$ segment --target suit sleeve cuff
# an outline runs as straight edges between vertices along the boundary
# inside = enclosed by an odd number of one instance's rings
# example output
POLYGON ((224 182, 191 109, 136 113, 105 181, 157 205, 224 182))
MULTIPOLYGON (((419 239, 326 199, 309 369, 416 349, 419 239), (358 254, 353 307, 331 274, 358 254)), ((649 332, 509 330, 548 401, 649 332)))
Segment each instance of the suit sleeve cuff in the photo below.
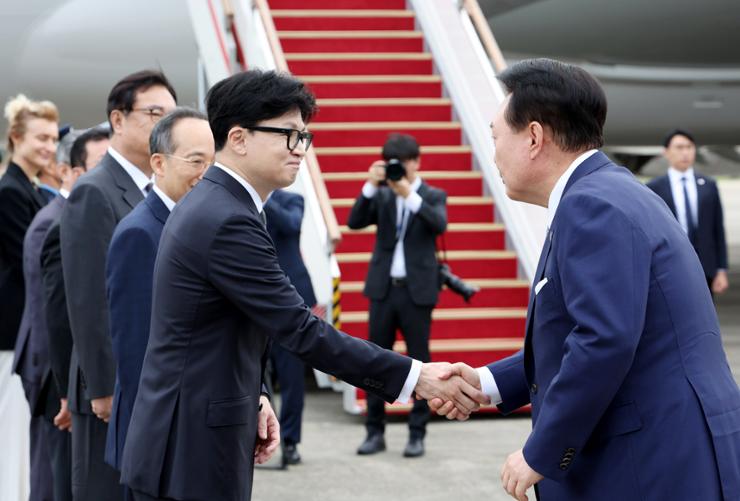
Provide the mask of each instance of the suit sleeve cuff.
POLYGON ((481 386, 481 391, 485 394, 490 397, 492 405, 499 405, 502 401, 499 389, 491 372, 487 367, 481 367, 477 369, 479 375, 481 386))
POLYGON ((363 186, 362 190, 362 194, 364 197, 369 199, 374 197, 376 194, 378 190, 378 188, 368 181, 366 181, 366 182, 363 186))
POLYGON ((420 361, 413 359, 412 364, 404 385, 397 399, 398 403, 408 403, 417 384, 421 371, 422 364, 420 361))
POLYGON ((421 196, 416 192, 412 191, 404 201, 405 206, 411 213, 416 214, 419 210, 422 204, 423 200, 421 196))

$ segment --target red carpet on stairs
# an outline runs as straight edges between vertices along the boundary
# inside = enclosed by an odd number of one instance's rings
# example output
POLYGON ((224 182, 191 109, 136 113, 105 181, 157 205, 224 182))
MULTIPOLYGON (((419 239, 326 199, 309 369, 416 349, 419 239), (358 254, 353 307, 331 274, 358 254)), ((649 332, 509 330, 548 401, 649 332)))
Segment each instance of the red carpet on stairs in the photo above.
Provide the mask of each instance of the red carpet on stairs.
MULTIPOLYGON (((481 173, 472 170, 471 149, 463 143, 463 130, 458 122, 453 121, 452 104, 443 94, 443 82, 433 71, 433 56, 424 50, 423 35, 416 24, 413 12, 405 9, 405 0, 268 0, 290 71, 309 84, 317 97, 320 110, 309 129, 315 134, 314 147, 339 224, 345 225, 349 211, 364 182, 369 165, 380 158, 380 149, 390 133, 401 132, 415 136, 422 147, 420 175, 430 184, 447 191, 449 228, 445 236, 448 261, 454 273, 481 287, 469 305, 449 290, 443 290, 432 318, 431 353, 434 361, 463 361, 477 367, 513 353, 522 347, 529 285, 517 277, 517 255, 505 249, 505 228, 494 219, 493 200, 484 193, 481 173)), ((341 272, 342 329, 360 338, 367 338, 367 299, 361 294, 375 238, 374 227, 355 232, 342 225, 343 240, 336 252, 341 272)), ((388 410, 404 413, 410 407, 393 404, 388 410)), ((399 335, 395 349, 404 352, 405 345, 399 335)), ((364 403, 364 392, 357 390, 357 398, 364 403)))

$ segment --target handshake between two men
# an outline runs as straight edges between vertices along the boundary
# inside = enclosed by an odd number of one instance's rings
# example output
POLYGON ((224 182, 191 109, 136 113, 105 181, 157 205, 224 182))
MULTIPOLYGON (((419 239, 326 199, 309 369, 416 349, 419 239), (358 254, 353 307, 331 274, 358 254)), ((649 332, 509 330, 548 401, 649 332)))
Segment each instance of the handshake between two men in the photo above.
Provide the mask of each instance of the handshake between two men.
POLYGON ((445 362, 423 364, 415 390, 416 398, 428 400, 431 409, 441 416, 445 416, 449 419, 466 420, 472 412, 479 410, 481 405, 491 404, 490 397, 482 392, 480 378, 476 370, 465 364, 460 362, 453 364, 445 362))

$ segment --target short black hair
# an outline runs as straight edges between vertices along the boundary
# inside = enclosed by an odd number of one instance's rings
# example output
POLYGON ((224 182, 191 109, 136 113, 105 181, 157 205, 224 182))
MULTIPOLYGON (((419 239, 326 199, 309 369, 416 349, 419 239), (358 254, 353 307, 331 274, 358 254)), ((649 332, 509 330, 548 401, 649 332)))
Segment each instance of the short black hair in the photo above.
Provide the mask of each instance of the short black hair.
POLYGON ((663 141, 663 147, 668 148, 670 144, 674 137, 681 136, 686 137, 690 141, 696 146, 696 142, 694 136, 689 132, 683 129, 678 129, 678 128, 669 132, 665 137, 663 141))
POLYGON ((142 70, 126 76, 114 85, 109 94, 107 102, 107 116, 109 120, 113 110, 120 110, 126 113, 132 112, 137 93, 145 91, 154 86, 162 86, 166 88, 177 103, 177 96, 173 87, 167 78, 161 71, 151 70, 142 70))
POLYGON ((559 147, 564 151, 575 152, 604 146, 603 129, 607 113, 607 101, 604 91, 596 79, 586 71, 576 66, 545 58, 539 58, 520 61, 502 72, 498 77, 511 97, 505 115, 506 122, 515 130, 519 131, 534 121, 550 128, 559 147))
POLYGON ((287 73, 254 69, 233 75, 215 84, 209 91, 206 97, 206 106, 209 123, 214 136, 216 151, 220 151, 225 145, 229 131, 233 126, 247 127, 254 126, 262 121, 278 117, 295 110, 299 111, 303 120, 307 124, 317 111, 316 101, 314 95, 303 82, 287 73))
POLYGON ((156 123, 150 135, 149 142, 150 154, 160 153, 165 154, 171 154, 177 149, 177 145, 175 144, 172 132, 176 124, 180 121, 184 119, 190 118, 202 120, 207 120, 207 117, 201 112, 191 108, 185 107, 178 107, 166 115, 156 123))
POLYGON ((409 160, 418 159, 420 155, 420 151, 418 143, 414 137, 407 134, 394 133, 389 136, 384 145, 382 151, 382 156, 385 161, 393 159, 397 159, 403 162, 409 160))
POLYGON ((102 126, 98 126, 89 129, 77 137, 72 145, 70 152, 70 166, 86 168, 87 155, 87 151, 86 147, 89 142, 96 142, 109 139, 110 137, 110 131, 102 126))

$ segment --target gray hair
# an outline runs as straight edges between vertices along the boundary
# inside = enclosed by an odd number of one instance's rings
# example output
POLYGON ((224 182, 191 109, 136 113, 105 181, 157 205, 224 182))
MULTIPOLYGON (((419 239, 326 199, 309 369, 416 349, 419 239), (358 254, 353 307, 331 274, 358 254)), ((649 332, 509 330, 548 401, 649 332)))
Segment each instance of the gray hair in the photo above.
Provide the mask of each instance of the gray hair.
POLYGON ((70 154, 75 140, 87 130, 85 129, 72 129, 59 141, 56 153, 56 162, 70 165, 70 154))
POLYGON ((149 142, 150 154, 171 154, 178 148, 174 141, 172 131, 177 123, 181 120, 189 118, 203 120, 207 121, 207 117, 202 113, 194 109, 187 107, 177 107, 157 122, 151 133, 149 142))

